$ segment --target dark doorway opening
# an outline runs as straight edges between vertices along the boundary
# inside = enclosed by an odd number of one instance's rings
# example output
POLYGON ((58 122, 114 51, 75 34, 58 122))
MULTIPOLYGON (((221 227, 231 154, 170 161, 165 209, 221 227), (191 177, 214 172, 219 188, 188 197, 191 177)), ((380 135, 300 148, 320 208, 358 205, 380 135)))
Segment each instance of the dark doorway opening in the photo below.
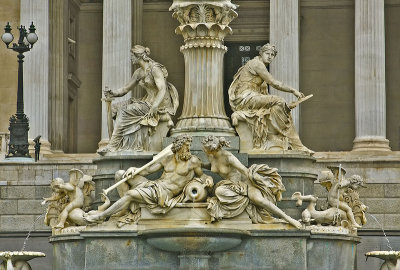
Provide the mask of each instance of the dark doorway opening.
POLYGON ((232 110, 229 104, 228 89, 233 80, 234 76, 240 67, 259 54, 259 48, 268 42, 266 41, 258 41, 254 42, 225 42, 225 46, 227 46, 228 50, 224 58, 224 103, 227 116, 230 117, 232 113, 232 110))

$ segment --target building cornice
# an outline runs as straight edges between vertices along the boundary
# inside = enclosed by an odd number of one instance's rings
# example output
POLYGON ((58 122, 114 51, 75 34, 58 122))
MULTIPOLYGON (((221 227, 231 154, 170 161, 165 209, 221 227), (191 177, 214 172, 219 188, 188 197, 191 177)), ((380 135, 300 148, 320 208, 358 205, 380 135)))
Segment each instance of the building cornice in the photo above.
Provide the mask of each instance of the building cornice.
POLYGON ((103 11, 103 3, 81 3, 80 8, 81 11, 89 13, 91 12, 96 13, 98 13, 103 11))
POLYGON ((345 8, 354 7, 354 0, 301 0, 300 3, 300 7, 303 8, 323 8, 332 9, 345 8))

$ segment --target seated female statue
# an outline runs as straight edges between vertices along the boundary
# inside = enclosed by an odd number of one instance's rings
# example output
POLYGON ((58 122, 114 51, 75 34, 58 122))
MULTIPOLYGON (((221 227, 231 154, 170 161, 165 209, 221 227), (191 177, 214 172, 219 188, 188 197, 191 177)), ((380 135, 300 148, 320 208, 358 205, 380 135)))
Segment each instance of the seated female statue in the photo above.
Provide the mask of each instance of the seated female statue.
POLYGON ((140 67, 135 71, 130 80, 126 85, 121 88, 114 91, 106 87, 104 91, 107 98, 124 96, 138 85, 146 91, 146 95, 140 99, 136 99, 132 98, 114 110, 114 116, 116 119, 113 132, 108 145, 104 148, 99 150, 100 153, 105 152, 112 152, 128 150, 141 151, 149 149, 149 137, 156 129, 160 120, 169 121, 169 126, 173 125, 170 116, 175 114, 178 104, 178 95, 175 87, 167 81, 168 73, 165 67, 150 58, 150 49, 136 44, 131 50, 131 56, 132 64, 136 64, 140 67))
POLYGON ((244 119, 252 130, 253 140, 253 149, 259 149, 268 150, 269 145, 268 140, 275 138, 287 141, 288 146, 287 149, 303 151, 309 154, 315 153, 303 145, 295 129, 291 115, 291 111, 298 103, 287 104, 283 98, 269 94, 265 84, 267 84, 278 90, 294 94, 298 98, 304 98, 303 94, 295 89, 285 85, 271 76, 265 65, 269 65, 277 53, 274 45, 266 44, 260 48, 260 55, 249 61, 238 70, 228 91, 230 104, 235 113, 232 117, 234 126, 237 125, 238 118, 244 119))

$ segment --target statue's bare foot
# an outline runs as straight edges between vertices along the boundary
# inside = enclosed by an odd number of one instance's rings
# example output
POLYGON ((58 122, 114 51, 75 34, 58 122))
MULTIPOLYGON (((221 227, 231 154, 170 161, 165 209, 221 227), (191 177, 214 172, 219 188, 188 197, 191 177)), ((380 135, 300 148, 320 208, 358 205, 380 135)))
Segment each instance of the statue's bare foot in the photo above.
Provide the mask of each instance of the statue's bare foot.
POLYGON ((56 229, 63 229, 64 228, 64 224, 60 223, 59 223, 53 227, 56 229))
POLYGON ((303 227, 303 225, 298 221, 294 219, 290 218, 288 221, 289 223, 298 229, 302 229, 303 227))
POLYGON ((353 224, 352 225, 353 228, 357 228, 358 229, 363 227, 357 223, 355 223, 353 224))
POLYGON ((101 223, 103 221, 102 217, 98 214, 84 214, 83 219, 89 224, 94 224, 101 223))

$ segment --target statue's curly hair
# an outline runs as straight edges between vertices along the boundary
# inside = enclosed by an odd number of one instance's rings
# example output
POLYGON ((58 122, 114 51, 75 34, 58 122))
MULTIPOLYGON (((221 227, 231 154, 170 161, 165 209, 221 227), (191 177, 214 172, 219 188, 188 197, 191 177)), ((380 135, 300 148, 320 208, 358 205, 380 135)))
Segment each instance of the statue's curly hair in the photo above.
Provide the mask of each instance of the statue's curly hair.
POLYGON ((365 180, 359 175, 355 175, 357 174, 353 175, 350 178, 350 182, 353 184, 355 184, 363 186, 365 184, 365 180))
POLYGON ((150 59, 149 57, 150 53, 150 49, 147 47, 145 47, 140 45, 136 45, 132 47, 131 52, 132 53, 136 55, 136 56, 145 60, 145 61, 149 61, 150 59))
POLYGON ((268 43, 264 45, 260 48, 259 52, 260 54, 260 56, 263 52, 267 51, 271 51, 272 52, 274 56, 276 56, 278 52, 275 45, 272 45, 268 43))
POLYGON ((173 153, 177 153, 182 147, 186 142, 192 142, 192 137, 190 135, 186 134, 183 134, 178 136, 174 139, 173 144, 171 150, 173 153))
POLYGON ((202 141, 203 146, 211 150, 211 151, 215 151, 220 149, 225 146, 228 147, 230 147, 230 142, 223 137, 215 137, 217 136, 209 135, 211 136, 204 137, 204 139, 202 141))

